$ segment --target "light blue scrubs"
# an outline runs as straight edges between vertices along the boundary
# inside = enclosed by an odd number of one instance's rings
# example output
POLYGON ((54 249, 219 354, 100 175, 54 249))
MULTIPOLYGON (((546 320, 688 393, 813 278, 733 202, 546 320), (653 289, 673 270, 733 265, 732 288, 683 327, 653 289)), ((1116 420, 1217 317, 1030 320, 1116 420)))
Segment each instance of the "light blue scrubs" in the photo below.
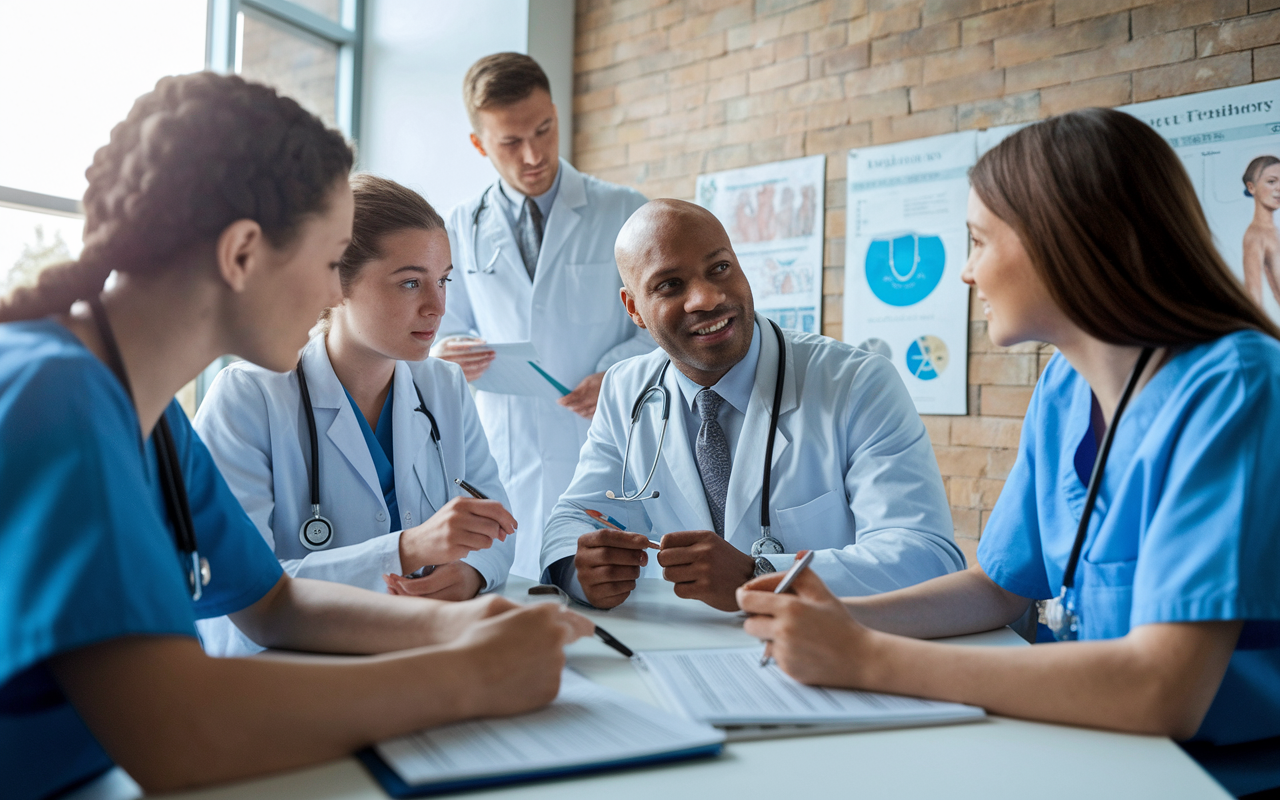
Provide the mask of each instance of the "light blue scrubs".
MULTIPOLYGON (((1280 490, 1280 342, 1255 332, 1240 332, 1176 353, 1133 399, 1118 425, 1076 577, 1083 640, 1116 638, 1143 624, 1221 620, 1247 620, 1213 704, 1188 749, 1231 791, 1239 793, 1280 785, 1280 740, 1250 746, 1261 754, 1229 767, 1222 746, 1280 737, 1280 517, 1276 497, 1280 490)), ((1037 386, 1025 419, 1016 461, 977 548, 979 564, 998 585, 1025 598, 1044 599, 1057 595, 1083 508, 1096 440, 1092 425, 1092 393, 1087 383, 1060 354, 1052 359, 1037 386)))
POLYGON ((0 683, 0 770, 5 798, 44 798, 96 777, 113 764, 63 694, 46 665, 51 656, 131 634, 196 636, 195 619, 235 612, 255 602, 276 584, 283 571, 224 481, 176 401, 164 412, 174 434, 201 554, 210 562, 212 579, 199 603, 192 602, 160 492, 153 442, 141 443, 136 412, 117 379, 67 329, 52 321, 0 324, 0 484, 5 495, 0 515, 0 683))

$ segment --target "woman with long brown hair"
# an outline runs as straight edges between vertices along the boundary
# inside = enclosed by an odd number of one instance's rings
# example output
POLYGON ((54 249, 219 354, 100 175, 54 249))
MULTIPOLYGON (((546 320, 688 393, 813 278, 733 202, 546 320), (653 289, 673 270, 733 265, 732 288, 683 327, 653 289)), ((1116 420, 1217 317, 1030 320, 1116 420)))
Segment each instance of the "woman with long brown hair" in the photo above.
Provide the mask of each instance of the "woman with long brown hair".
POLYGON ((340 298, 337 266, 352 234, 351 151, 339 134, 274 90, 230 76, 202 73, 163 79, 137 102, 89 167, 83 254, 78 261, 48 269, 36 285, 0 300, 0 564, 0 768, 6 798, 52 797, 107 776, 118 763, 149 792, 219 782, 334 758, 386 737, 469 717, 515 713, 547 703, 556 695, 565 643, 592 628, 585 619, 547 606, 518 609, 500 597, 456 604, 383 596, 339 584, 288 578, 222 478, 173 396, 212 360, 229 352, 273 370, 291 369, 320 311, 340 298), (199 647, 194 621, 224 613, 263 646, 346 653, 408 652, 340 663, 208 658, 199 647))
POLYGON ((883 595, 837 600, 812 573, 802 573, 794 595, 772 595, 777 576, 761 578, 738 591, 748 632, 768 641, 781 668, 805 683, 862 688, 970 703, 1003 715, 1175 737, 1234 793, 1280 786, 1280 519, 1271 500, 1280 482, 1280 331, 1250 300, 1220 257, 1187 175, 1169 145, 1142 122, 1115 110, 1091 109, 1055 117, 1017 132, 983 156, 972 172, 968 219, 973 246, 962 278, 976 288, 995 345, 1047 341, 1059 348, 1040 379, 1025 418, 1017 459, 982 535, 977 563, 965 571, 883 595), (1019 649, 960 647, 919 640, 993 629, 1017 620, 1034 601, 1041 601, 1042 635, 1067 644, 1019 649))

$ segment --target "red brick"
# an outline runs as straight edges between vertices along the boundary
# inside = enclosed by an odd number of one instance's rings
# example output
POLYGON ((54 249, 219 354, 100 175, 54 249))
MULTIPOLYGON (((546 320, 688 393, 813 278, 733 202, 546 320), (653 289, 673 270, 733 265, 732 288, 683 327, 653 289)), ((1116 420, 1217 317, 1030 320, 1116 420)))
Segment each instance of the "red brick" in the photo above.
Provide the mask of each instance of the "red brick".
POLYGON ((1054 87, 1045 88, 1040 91, 1040 110, 1046 117, 1077 109, 1096 106, 1107 107, 1114 107, 1132 102, 1132 90, 1131 77, 1128 73, 1054 87))
POLYGON ((1184 2, 1160 3, 1135 9, 1131 13, 1131 29, 1134 38, 1210 23, 1248 14, 1248 0, 1185 0, 1184 2))
POLYGON ((1053 56, 1082 51, 1125 42, 1129 39, 1128 14, 1118 14, 1069 25, 1062 25, 1000 39, 995 42, 995 65, 1000 66, 1010 66, 1043 60, 1053 56))
POLYGON ((1280 11, 1272 12, 1248 17, 1198 29, 1196 33, 1197 52, 1200 57, 1272 45, 1280 40, 1280 11))
POLYGON ((1033 390, 1033 386, 999 386, 990 385, 981 387, 981 396, 980 414, 987 416, 1021 417, 1025 415, 1033 390))
POLYGON ((1006 68, 1006 91, 1016 92, 1110 75, 1194 59, 1194 31, 1184 30, 1148 37, 1121 45, 1006 68))
POLYGON ((847 27, 839 25, 825 27, 807 34, 807 51, 810 56, 828 53, 832 51, 845 46, 847 42, 847 27))
POLYGON ((844 74, 844 95, 851 97, 878 92, 888 89, 915 85, 921 83, 922 67, 922 58, 907 59, 844 74))
POLYGON ((935 448, 950 445, 950 433, 952 417, 946 416, 922 415, 921 419, 924 424, 932 444, 935 448))
POLYGON ((1053 9, 1052 0, 1041 1, 995 11, 963 19, 961 23, 961 39, 964 45, 971 45, 1034 30, 1049 28, 1053 25, 1053 9))
POLYGON ((1035 382, 1036 356, 1024 354, 977 354, 969 356, 969 384, 1031 385, 1035 382))
POLYGON ((792 106, 802 106, 815 103, 844 98, 843 82, 839 76, 829 76, 798 84, 787 89, 787 102, 792 106))
POLYGON ((981 477, 985 475, 988 462, 988 448, 984 447, 960 446, 939 446, 933 448, 941 474, 946 477, 981 477))
POLYGON ((1032 122, 1041 118, 1040 103, 1040 94, 1037 90, 1014 95, 1007 94, 1000 98, 960 103, 957 107, 957 128, 962 130, 991 127, 1022 122, 1032 122))
POLYGON ((823 3, 812 3, 792 10, 783 15, 782 24, 782 35, 807 32, 821 27, 826 24, 829 7, 823 3))
POLYGON ((1255 81, 1267 80, 1276 78, 1280 78, 1280 45, 1274 45, 1269 47, 1254 49, 1253 54, 1253 77, 1255 81))
POLYGON ((1055 19, 1058 24, 1089 18, 1126 10, 1152 3, 1157 0, 1056 0, 1055 13, 1055 19))
POLYGON ((867 15, 870 33, 871 37, 880 37, 920 28, 921 13, 918 7, 907 6, 883 11, 872 11, 867 15))
POLYGON ((1133 101, 1138 102, 1232 86, 1247 84, 1252 81, 1252 54, 1246 51, 1196 60, 1178 64, 1135 72, 1133 76, 1133 101))
POLYGON ((954 22, 944 22, 927 28, 923 28, 872 41, 871 46, 871 60, 873 64, 879 64, 904 58, 923 55, 959 46, 959 25, 954 22))
POLYGON ((906 89, 893 89, 885 92, 848 99, 840 102, 847 108, 848 121, 853 123, 880 118, 905 115, 909 112, 908 95, 906 89))
POLYGON ((926 0, 922 12, 922 25, 928 25, 948 20, 962 18, 977 14, 983 11, 983 0, 926 0))
POLYGON ((987 450, 988 461, 985 473, 987 477, 999 479, 1006 479, 1016 460, 1017 450, 1010 448, 993 448, 987 450))
POLYGON ((866 68, 870 62, 869 44, 863 42, 828 53, 820 57, 811 59, 811 74, 816 77, 842 74, 866 68))
POLYGON ((959 416, 953 418, 951 428, 951 443, 957 445, 968 445, 986 447, 1017 448, 1022 426, 1022 419, 987 418, 975 416, 959 416))
POLYGON ((990 42, 976 45, 925 56, 923 62, 923 82, 926 84, 970 74, 990 70, 993 65, 993 52, 990 42))
POLYGON ((910 89, 911 110, 915 112, 939 107, 947 105, 1000 96, 1004 90, 1004 75, 1002 70, 993 70, 974 75, 964 75, 910 89))
POLYGON ((956 131, 956 111, 954 106, 911 114, 906 116, 873 120, 872 136, 874 144, 881 144, 920 138, 956 131))
MULTIPOLYGON (((843 126, 825 130, 810 130, 805 135, 805 155, 818 155, 840 150, 866 146, 872 143, 870 124, 865 123, 843 126)), ((828 312, 824 310, 824 315, 828 312)))

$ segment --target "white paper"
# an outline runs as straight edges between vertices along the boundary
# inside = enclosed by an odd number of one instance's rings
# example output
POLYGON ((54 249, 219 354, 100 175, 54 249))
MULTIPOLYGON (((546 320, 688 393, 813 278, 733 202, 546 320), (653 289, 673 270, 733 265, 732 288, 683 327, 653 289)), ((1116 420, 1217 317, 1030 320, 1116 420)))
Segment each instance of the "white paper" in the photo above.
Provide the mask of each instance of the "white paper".
POLYGON ((593 683, 567 668, 563 673, 560 692, 555 702, 541 710, 514 717, 456 723, 376 744, 377 753, 408 784, 417 785, 479 777, 530 773, 549 769, 582 766, 682 751, 723 742, 724 734, 714 728, 669 713, 593 683))
POLYGON ((477 346, 481 349, 492 349, 496 356, 484 373, 471 383, 476 389, 495 393, 541 397, 556 400, 563 396, 562 392, 532 365, 537 364, 541 367, 538 354, 532 341, 509 343, 490 343, 477 346))
POLYGON ((763 668, 759 664, 762 647, 716 649, 651 651, 636 654, 647 680, 654 686, 665 703, 689 718, 719 726, 766 725, 838 725, 843 728, 908 726, 977 720, 986 715, 979 707, 869 692, 804 686, 785 674, 773 661, 763 668))
POLYGON ((976 162, 977 132, 970 131, 848 151, 848 186, 843 341, 887 357, 897 369, 921 414, 965 414, 967 410, 967 368, 969 289, 959 278, 968 254, 966 215, 969 168, 976 162))
POLYGON ((697 202, 712 212, 723 224, 750 285, 756 310, 785 329, 821 334, 824 216, 825 156, 820 155, 697 176, 697 202))

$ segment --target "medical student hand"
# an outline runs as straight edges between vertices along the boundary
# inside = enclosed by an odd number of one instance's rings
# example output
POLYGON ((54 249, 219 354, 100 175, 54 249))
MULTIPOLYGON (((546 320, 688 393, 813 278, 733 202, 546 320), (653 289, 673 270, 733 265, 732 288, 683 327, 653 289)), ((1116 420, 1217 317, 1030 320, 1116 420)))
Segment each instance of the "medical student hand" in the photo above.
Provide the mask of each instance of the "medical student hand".
POLYGON ((580 537, 574 563, 578 579, 588 600, 594 607, 608 609, 621 604, 635 588, 641 569, 648 562, 648 538, 640 534, 629 533, 614 529, 600 529, 580 537))
POLYGON ((516 530, 516 520, 499 502, 468 497, 455 497, 426 521, 401 533, 399 546, 402 574, 407 574, 427 565, 441 565, 461 559, 471 552, 490 547, 495 539, 502 541, 516 530))
POLYGON ((484 584, 484 578, 475 568, 461 561, 456 561, 440 565, 429 575, 412 579, 393 574, 383 576, 389 593, 394 595, 423 597, 446 601, 457 601, 468 600, 476 596, 484 584))
POLYGON ((556 401, 561 405, 588 419, 593 417, 596 407, 604 372, 598 372, 585 377, 574 390, 556 401))
POLYGON ((797 576, 789 593, 778 595, 772 591, 783 578, 782 571, 762 576, 737 589, 737 598, 739 606, 750 615, 744 625, 745 632, 769 643, 770 653, 784 672, 803 683, 814 685, 857 687, 867 684, 862 674, 878 661, 875 651, 876 642, 885 635, 862 626, 853 619, 847 609, 812 570, 806 569, 797 576))
POLYGON ((457 364, 462 368, 467 381, 473 381, 485 372, 496 356, 495 351, 476 347, 487 343, 483 339, 464 337, 450 337, 439 344, 432 353, 435 357, 457 364))
POLYGON ((558 604, 538 603, 507 611, 473 626, 449 646, 464 656, 466 673, 473 679, 471 695, 464 700, 468 717, 504 716, 526 712, 548 704, 558 693, 561 671, 565 665, 564 646, 579 638, 593 634, 594 624, 583 616, 561 608, 558 604))
POLYGON ((742 552, 712 531, 684 531, 667 534, 661 540, 662 549, 657 556, 658 563, 662 566, 664 579, 674 583, 676 596, 701 600, 715 608, 726 611, 738 611, 735 591, 754 576, 755 562, 751 556, 742 552))

